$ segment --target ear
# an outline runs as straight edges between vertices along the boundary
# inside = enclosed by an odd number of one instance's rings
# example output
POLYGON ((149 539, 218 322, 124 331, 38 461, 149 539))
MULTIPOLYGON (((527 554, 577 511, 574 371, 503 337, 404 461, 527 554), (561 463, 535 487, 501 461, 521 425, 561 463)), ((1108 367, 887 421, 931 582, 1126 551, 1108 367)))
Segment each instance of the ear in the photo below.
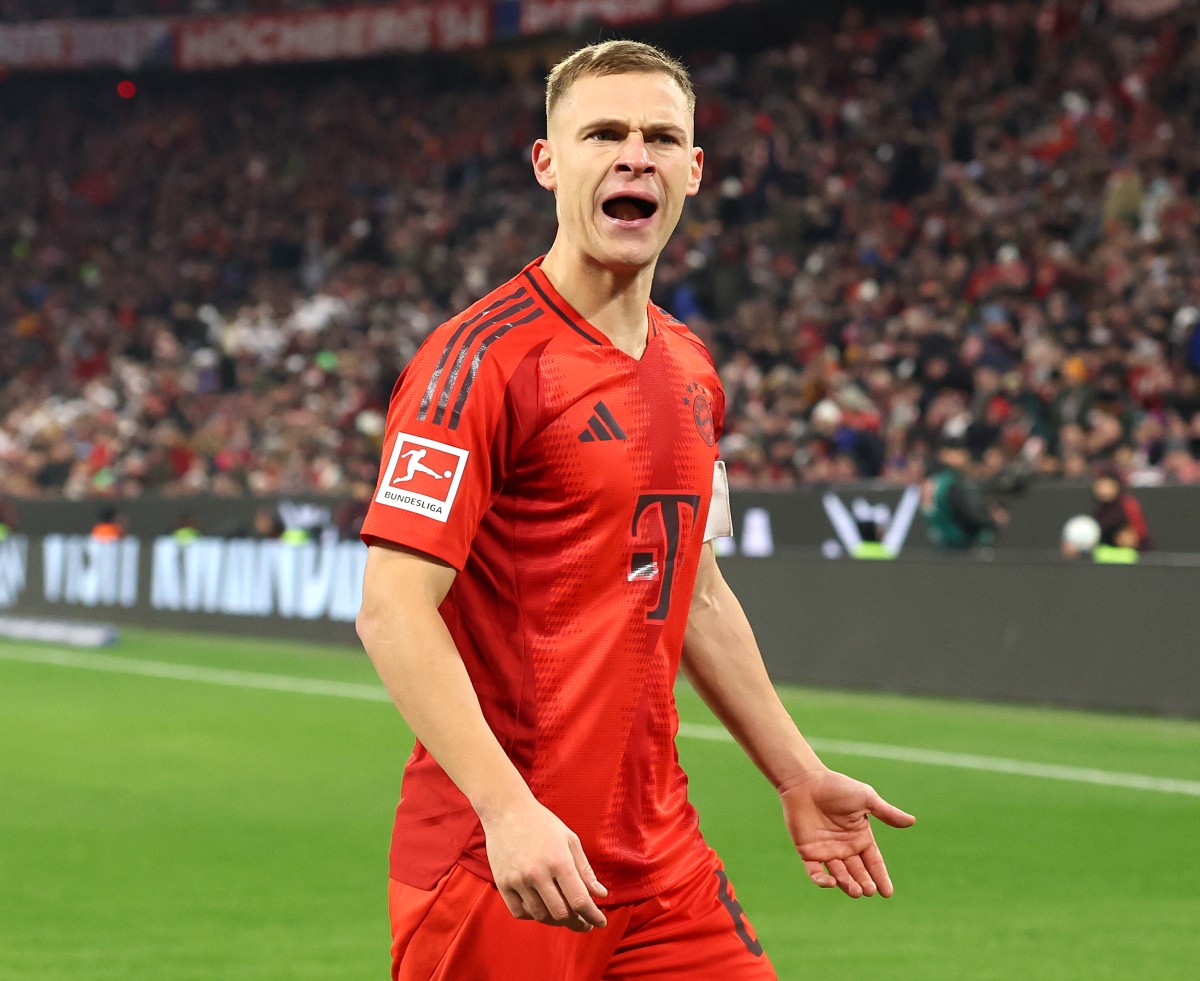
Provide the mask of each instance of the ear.
POLYGON ((557 178, 552 146, 548 139, 543 138, 535 141, 532 150, 532 162, 535 178, 542 187, 552 191, 557 190, 557 178))
POLYGON ((692 158, 688 183, 686 192, 687 196, 693 196, 697 194, 700 188, 703 172, 704 152, 702 148, 694 147, 692 151, 692 158))

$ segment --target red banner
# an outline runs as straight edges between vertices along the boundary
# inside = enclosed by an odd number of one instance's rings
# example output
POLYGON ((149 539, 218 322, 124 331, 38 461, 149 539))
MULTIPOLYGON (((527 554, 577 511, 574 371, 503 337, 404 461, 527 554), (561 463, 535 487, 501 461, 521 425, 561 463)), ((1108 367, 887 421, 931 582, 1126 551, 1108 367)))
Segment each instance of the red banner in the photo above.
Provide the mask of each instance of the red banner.
MULTIPOLYGON (((0 69, 71 69, 110 66, 131 70, 147 66, 169 66, 184 70, 217 69, 243 65, 365 58, 404 52, 455 51, 485 46, 492 38, 492 4, 486 0, 450 0, 432 5, 399 0, 385 5, 266 15, 235 15, 201 18, 118 19, 109 21, 62 20, 0 26, 0 69)), ((755 0, 523 0, 519 5, 519 33, 526 36, 574 29, 593 21, 618 26, 705 13, 755 0)))
POLYGON ((362 58, 400 52, 449 51, 482 46, 490 39, 489 5, 485 2, 440 4, 436 7, 402 4, 283 15, 236 16, 198 20, 178 20, 175 25, 175 65, 184 70, 230 67, 236 65, 362 58))

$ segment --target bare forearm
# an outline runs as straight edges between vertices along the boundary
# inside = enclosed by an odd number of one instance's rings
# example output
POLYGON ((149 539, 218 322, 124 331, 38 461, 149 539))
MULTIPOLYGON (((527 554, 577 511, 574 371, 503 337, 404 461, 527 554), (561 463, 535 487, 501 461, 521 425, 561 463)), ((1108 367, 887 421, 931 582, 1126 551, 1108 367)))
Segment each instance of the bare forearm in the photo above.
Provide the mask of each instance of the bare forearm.
POLYGON ((436 573, 434 582, 424 578, 430 571, 404 555, 372 548, 369 553, 363 605, 357 621, 359 636, 389 695, 416 736, 482 817, 532 798, 525 782, 500 745, 486 721, 465 666, 437 609, 452 580, 452 573, 436 573))
POLYGON ((364 645, 384 685, 411 730, 481 815, 529 793, 526 785, 487 725, 465 668, 439 618, 440 636, 436 626, 419 626, 406 617, 402 630, 392 631, 389 639, 364 640, 364 645))
POLYGON ((378 544, 369 547, 363 590, 363 602, 357 624, 359 635, 389 694, 419 740, 471 803, 484 829, 488 860, 496 887, 512 916, 585 932, 605 925, 606 919, 594 901, 608 894, 589 865, 578 836, 536 799, 488 725, 466 667, 438 610, 454 582, 454 570, 438 560, 394 546, 378 544))
POLYGON ((749 623, 735 595, 719 577, 697 593, 692 605, 683 651, 683 667, 689 681, 759 769, 777 787, 801 774, 824 766, 798 730, 771 683, 749 623))

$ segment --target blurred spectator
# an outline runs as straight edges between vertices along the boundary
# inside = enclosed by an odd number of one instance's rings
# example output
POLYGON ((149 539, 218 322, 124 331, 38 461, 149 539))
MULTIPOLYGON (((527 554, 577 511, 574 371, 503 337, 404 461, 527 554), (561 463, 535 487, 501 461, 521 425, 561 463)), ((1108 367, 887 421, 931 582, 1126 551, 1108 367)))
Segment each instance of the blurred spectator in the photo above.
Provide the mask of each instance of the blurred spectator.
POLYGON ((181 545, 189 544, 199 538, 202 534, 192 513, 186 512, 181 514, 171 534, 175 541, 181 545))
POLYGON ((1002 509, 988 504, 977 481, 969 474, 970 454, 962 438, 946 437, 942 441, 938 454, 938 469, 922 486, 922 512, 925 518, 931 543, 938 549, 958 551, 994 544, 997 528, 1008 519, 1002 509))
POLYGON ((253 518, 252 531, 250 537, 261 540, 272 540, 281 539, 287 529, 277 508, 273 506, 262 506, 256 510, 253 518))
POLYGON ((1100 545, 1144 552, 1152 547, 1149 529, 1140 504, 1128 490, 1118 469, 1110 464, 1098 468, 1092 487, 1094 505, 1092 516, 1100 527, 1100 545))
POLYGON ((349 495, 338 507, 333 515, 332 522, 340 540, 355 541, 359 540, 362 525, 375 490, 375 482, 359 479, 351 486, 349 495))
POLYGON ((116 541, 124 537, 126 528, 126 520, 123 514, 115 507, 105 507, 100 513, 98 520, 91 530, 90 537, 94 540, 100 542, 109 542, 116 541))

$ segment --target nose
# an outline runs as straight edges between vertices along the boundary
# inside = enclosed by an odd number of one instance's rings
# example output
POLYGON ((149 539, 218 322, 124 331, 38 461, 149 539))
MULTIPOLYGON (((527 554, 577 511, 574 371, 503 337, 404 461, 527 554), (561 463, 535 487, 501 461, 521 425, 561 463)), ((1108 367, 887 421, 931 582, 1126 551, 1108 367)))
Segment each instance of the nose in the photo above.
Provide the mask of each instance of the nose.
POLYGON ((622 143, 616 165, 617 173, 631 173, 636 176, 656 173, 656 165, 649 155, 646 143, 642 135, 635 131, 630 133, 622 143))

